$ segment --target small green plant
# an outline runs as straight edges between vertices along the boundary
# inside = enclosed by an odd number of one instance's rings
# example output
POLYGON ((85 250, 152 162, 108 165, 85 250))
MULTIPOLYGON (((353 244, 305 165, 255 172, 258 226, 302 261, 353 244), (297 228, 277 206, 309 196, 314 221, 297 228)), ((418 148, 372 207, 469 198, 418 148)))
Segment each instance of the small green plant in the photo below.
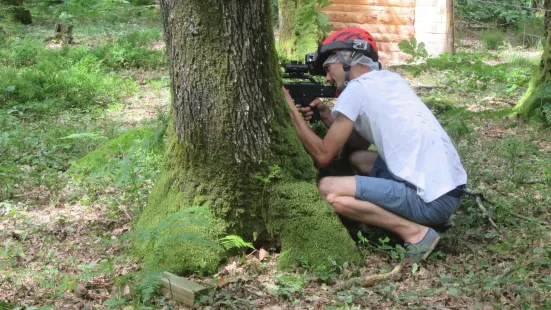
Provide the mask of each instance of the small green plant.
POLYGON ((266 218, 266 211, 264 208, 264 200, 266 188, 272 181, 281 178, 281 168, 277 165, 273 165, 269 167, 269 172, 267 176, 265 177, 261 175, 255 175, 255 178, 263 182, 263 189, 261 199, 261 209, 263 217, 264 218, 266 218))
POLYGON ((255 249, 252 243, 247 242, 243 240, 240 236, 234 235, 229 235, 227 236, 222 238, 218 240, 220 244, 224 249, 228 250, 236 248, 244 251, 246 248, 255 249))
POLYGON ((411 56, 411 58, 407 60, 409 64, 418 60, 422 60, 428 57, 428 53, 425 48, 425 44, 422 42, 418 43, 415 37, 413 37, 408 40, 402 40, 398 45, 401 51, 411 56))
POLYGON ((503 45, 504 41, 504 34, 502 31, 496 30, 485 30, 480 33, 480 37, 482 41, 488 50, 497 50, 499 47, 503 45))
POLYGON ((295 293, 303 290, 306 283, 306 279, 302 276, 284 275, 280 275, 275 278, 277 287, 277 294, 285 298, 290 300, 295 293))

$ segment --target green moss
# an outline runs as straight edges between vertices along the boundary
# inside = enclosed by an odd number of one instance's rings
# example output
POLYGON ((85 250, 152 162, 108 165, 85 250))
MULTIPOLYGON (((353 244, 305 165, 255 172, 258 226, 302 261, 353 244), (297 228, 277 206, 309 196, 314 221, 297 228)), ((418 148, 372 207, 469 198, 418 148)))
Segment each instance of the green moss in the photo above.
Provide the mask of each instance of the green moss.
POLYGON ((289 268, 297 261, 306 262, 312 266, 331 266, 333 261, 340 265, 345 262, 356 263, 360 262, 360 254, 355 244, 333 210, 328 203, 320 198, 315 184, 307 182, 295 182, 293 183, 282 183, 274 186, 270 201, 269 208, 268 228, 271 233, 280 237, 283 254, 279 261, 279 267, 285 269, 289 268))
POLYGON ((427 96, 429 97, 425 97, 421 98, 424 103, 433 111, 437 114, 445 113, 446 112, 452 109, 453 109, 453 103, 450 99, 431 96, 427 96))

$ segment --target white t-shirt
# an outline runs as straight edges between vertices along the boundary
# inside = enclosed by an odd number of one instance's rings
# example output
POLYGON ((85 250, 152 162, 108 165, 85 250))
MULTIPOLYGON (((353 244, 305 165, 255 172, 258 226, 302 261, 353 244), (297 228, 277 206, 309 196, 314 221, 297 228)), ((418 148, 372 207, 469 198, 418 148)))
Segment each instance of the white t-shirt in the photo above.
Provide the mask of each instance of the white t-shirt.
POLYGON ((369 72, 349 82, 347 86, 337 100, 332 113, 334 117, 340 112, 354 122, 354 128, 361 136, 376 146, 380 155, 387 165, 391 173, 398 179, 407 181, 416 187, 418 195, 427 203, 433 201, 454 188, 467 183, 467 176, 456 150, 449 137, 427 106, 423 103, 404 79, 397 74, 386 70, 369 72))

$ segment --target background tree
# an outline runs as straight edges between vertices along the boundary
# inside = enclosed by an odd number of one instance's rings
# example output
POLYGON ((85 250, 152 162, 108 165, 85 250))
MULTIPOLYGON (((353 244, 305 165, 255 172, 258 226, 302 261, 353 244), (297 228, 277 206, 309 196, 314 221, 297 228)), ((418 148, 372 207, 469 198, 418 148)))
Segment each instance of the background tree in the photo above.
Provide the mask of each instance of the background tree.
POLYGON ((32 17, 29 10, 25 9, 23 5, 23 0, 0 0, 0 16, 4 12, 13 20, 20 23, 27 25, 32 23, 32 17))
MULTIPOLYGON (((519 113, 526 117, 536 115, 544 118, 547 123, 551 123, 551 35, 549 35, 551 23, 551 14, 547 11, 545 24, 547 28, 547 40, 540 64, 531 81, 528 89, 524 96, 520 100, 515 109, 519 113)), ((551 10, 551 0, 544 0, 544 8, 547 10, 551 10)))
POLYGON ((294 132, 281 91, 281 85, 270 15, 270 2, 266 0, 221 1, 209 0, 162 0, 161 4, 172 86, 172 105, 173 121, 168 133, 169 147, 165 165, 150 196, 148 204, 137 222, 137 229, 150 237, 147 243, 136 243, 138 251, 149 264, 179 272, 186 272, 202 270, 214 271, 224 255, 223 251, 194 242, 179 242, 196 236, 195 241, 216 240, 226 234, 237 234, 260 245, 282 247, 281 267, 285 267, 297 259, 315 265, 359 260, 357 248, 329 205, 320 199, 314 182, 317 172, 294 132), (206 206, 210 212, 201 212, 192 206, 206 206))
POLYGON ((319 42, 329 32, 331 28, 326 15, 317 9, 328 6, 330 2, 326 0, 309 1, 307 0, 279 0, 279 18, 278 47, 280 52, 287 58, 304 61, 304 54, 315 51, 319 42))

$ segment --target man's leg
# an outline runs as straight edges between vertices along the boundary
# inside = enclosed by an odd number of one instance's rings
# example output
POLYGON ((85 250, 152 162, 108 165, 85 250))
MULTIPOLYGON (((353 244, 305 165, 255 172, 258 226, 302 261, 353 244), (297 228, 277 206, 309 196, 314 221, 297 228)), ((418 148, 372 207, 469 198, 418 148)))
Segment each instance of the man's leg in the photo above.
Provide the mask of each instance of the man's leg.
POLYGON ((393 232, 400 236, 404 241, 412 243, 417 243, 423 239, 429 229, 428 227, 415 223, 384 209, 370 202, 359 200, 354 198, 356 190, 356 177, 327 177, 320 180, 318 187, 321 195, 328 201, 336 212, 341 215, 354 220, 370 225, 383 228, 393 232))
POLYGON ((371 171, 378 156, 379 156, 377 152, 367 151, 355 151, 349 156, 350 163, 354 166, 358 173, 357 174, 365 175, 369 175, 371 171))

